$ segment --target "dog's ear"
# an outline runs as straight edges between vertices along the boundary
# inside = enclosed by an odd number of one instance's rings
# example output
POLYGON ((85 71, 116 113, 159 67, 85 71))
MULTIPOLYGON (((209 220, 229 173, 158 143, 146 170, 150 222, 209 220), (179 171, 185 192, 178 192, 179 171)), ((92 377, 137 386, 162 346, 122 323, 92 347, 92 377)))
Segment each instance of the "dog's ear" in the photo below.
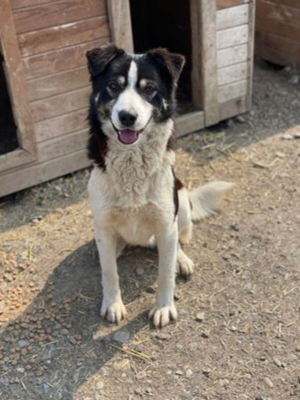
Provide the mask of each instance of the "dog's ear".
POLYGON ((108 64, 116 58, 124 54, 124 50, 121 49, 115 46, 111 45, 112 46, 108 46, 99 48, 95 48, 89 51, 87 51, 86 55, 88 62, 88 67, 90 74, 92 78, 98 75, 104 71, 108 64))
POLYGON ((150 50, 147 54, 153 59, 162 67, 167 70, 167 71, 171 77, 174 86, 176 86, 181 73, 185 63, 185 56, 178 54, 169 52, 166 48, 157 48, 156 49, 150 50))

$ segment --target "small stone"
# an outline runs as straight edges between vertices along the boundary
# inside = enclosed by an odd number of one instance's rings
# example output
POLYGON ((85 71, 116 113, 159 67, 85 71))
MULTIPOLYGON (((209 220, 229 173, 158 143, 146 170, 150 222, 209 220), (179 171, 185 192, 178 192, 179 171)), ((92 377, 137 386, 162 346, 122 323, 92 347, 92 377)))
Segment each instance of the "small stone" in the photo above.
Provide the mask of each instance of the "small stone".
POLYGON ((156 292, 154 288, 155 287, 150 286, 148 287, 147 287, 145 291, 148 293, 153 294, 157 293, 156 292))
POLYGON ((196 321, 201 322, 203 321, 205 317, 205 313, 204 312, 200 312, 198 313, 197 313, 196 317, 196 321))
POLYGON ((17 367, 17 372, 22 373, 26 372, 25 371, 25 368, 21 367, 19 367, 18 369, 17 367))
POLYGON ((186 377, 189 378, 193 375, 193 371, 191 369, 187 369, 186 372, 186 377))
POLYGON ((143 267, 141 266, 140 266, 136 268, 135 273, 139 276, 140 276, 144 275, 144 271, 145 271, 143 267))
POLYGON ((293 136, 287 133, 283 134, 281 136, 282 141, 283 140, 292 140, 293 138, 293 136))
POLYGON ((152 393, 152 388, 150 387, 148 387, 145 389, 145 393, 150 394, 152 393))
POLYGON ((258 394, 260 395, 256 396, 255 400, 266 400, 266 397, 264 395, 258 394))
POLYGON ((300 139, 300 132, 296 132, 298 133, 293 134, 294 139, 300 139))
POLYGON ((276 154, 275 155, 279 158, 285 158, 285 154, 281 152, 276 152, 276 154))
POLYGON ((130 333, 129 331, 125 329, 121 329, 116 332, 115 333, 113 336, 113 340, 121 344, 127 343, 130 338, 130 333))
POLYGON ((202 332, 201 335, 202 338, 209 338, 209 333, 207 332, 202 332))
POLYGON ((72 336, 68 336, 68 338, 69 342, 73 345, 76 345, 77 343, 76 339, 72 336))
POLYGON ((276 357, 274 357, 273 360, 275 364, 279 367, 282 367, 282 362, 276 357))
POLYGON ((28 347, 30 344, 28 340, 20 340, 19 339, 18 344, 21 348, 28 347))
POLYGON ((139 372, 136 376, 137 379, 139 380, 144 379, 147 375, 146 371, 142 370, 144 371, 139 372))
POLYGON ((40 367, 39 369, 38 367, 35 373, 35 375, 39 377, 40 376, 42 376, 44 372, 43 368, 40 367))
POLYGON ((203 369, 202 372, 204 376, 209 377, 211 370, 209 369, 203 369))
POLYGON ((300 345, 297 345, 295 349, 296 352, 300 352, 300 345))
POLYGON ((174 296, 174 300, 177 301, 180 299, 180 295, 178 291, 176 290, 175 289, 174 296))
POLYGON ((293 84, 299 84, 300 78, 297 74, 293 74, 295 75, 292 75, 289 81, 293 84))
POLYGON ((219 383, 220 383, 220 386, 225 387, 229 385, 229 381, 226 379, 221 379, 219 383))
POLYGON ((244 118, 242 115, 240 115, 236 117, 235 120, 240 123, 242 124, 246 122, 245 116, 244 118))
POLYGON ((273 382, 267 377, 265 377, 264 380, 265 383, 268 387, 273 388, 274 386, 273 382))
POLYGON ((171 335, 166 333, 161 332, 157 332, 156 334, 155 332, 155 338, 157 338, 163 340, 167 340, 171 339, 171 335))
POLYGON ((42 383, 41 386, 41 390, 43 394, 48 394, 49 392, 49 385, 46 383, 42 383))
POLYGON ((183 376, 184 373, 182 372, 184 371, 178 370, 176 372, 175 370, 175 375, 182 376, 183 376))
POLYGON ((100 382, 99 380, 96 384, 96 388, 100 390, 102 390, 104 387, 104 382, 100 380, 100 382))

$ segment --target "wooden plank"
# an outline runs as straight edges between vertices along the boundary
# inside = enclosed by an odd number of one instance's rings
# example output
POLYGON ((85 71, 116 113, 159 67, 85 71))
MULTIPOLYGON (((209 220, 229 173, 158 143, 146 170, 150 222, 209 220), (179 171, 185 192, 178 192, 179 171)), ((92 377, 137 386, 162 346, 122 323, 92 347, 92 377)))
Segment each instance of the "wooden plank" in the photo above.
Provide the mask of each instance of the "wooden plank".
POLYGON ((60 49, 49 52, 23 58, 23 63, 25 72, 27 79, 31 79, 45 76, 84 66, 86 66, 86 60, 85 53, 95 47, 101 46, 109 42, 109 37, 104 38, 98 38, 94 41, 89 42, 60 49))
POLYGON ((27 83, 28 93, 30 101, 34 101, 57 95, 74 90, 85 87, 89 86, 89 76, 88 71, 86 67, 81 68, 37 79, 31 80, 27 83))
POLYGON ((246 97, 242 97, 238 99, 231 100, 227 102, 219 104, 219 109, 220 121, 225 120, 238 115, 246 112, 249 111, 247 104, 247 99, 246 97))
POLYGON ((86 150, 80 150, 80 151, 63 156, 41 164, 36 164, 33 166, 19 170, 12 171, 12 172, 5 175, 0 175, 0 197, 19 191, 66 174, 85 168, 91 164, 87 157, 86 150))
POLYGON ((227 8, 243 4, 249 3, 251 1, 249 0, 216 0, 216 5, 217 9, 220 9, 227 8))
POLYGON ((225 85, 238 81, 244 80, 248 78, 248 64, 249 63, 245 62, 243 63, 237 64, 219 69, 218 72, 218 86, 225 85))
POLYGON ((14 17, 17 33, 23 33, 65 24, 72 22, 85 20, 86 19, 107 14, 106 8, 106 4, 104 0, 63 0, 63 1, 38 5, 37 6, 14 11, 14 17))
POLYGON ((241 45, 240 45, 224 49, 218 50, 217 54, 217 58, 218 68, 220 68, 239 63, 246 61, 247 61, 248 55, 248 44, 243 44, 241 45))
POLYGON ((271 33, 269 34, 279 35, 282 37, 296 41, 300 41, 300 21, 299 19, 299 24, 295 25, 289 25, 284 23, 280 21, 263 18, 262 17, 261 19, 259 15, 256 20, 256 31, 258 32, 271 33))
POLYGON ((134 45, 133 44, 132 29, 130 9, 130 5, 129 0, 122 0, 124 1, 116 0, 109 0, 107 4, 108 6, 109 24, 113 43, 129 52, 133 52, 134 45))
POLYGON ((29 101, 27 96, 24 71, 22 67, 21 55, 19 51, 16 33, 14 27, 13 17, 11 11, 9 0, 1 0, 0 25, 0 44, 1 52, 4 58, 4 66, 8 88, 10 95, 14 118, 17 128, 18 141, 22 150, 14 154, 3 155, 0 159, 0 170, 8 169, 16 165, 21 165, 34 160, 36 153, 36 144, 34 134, 29 101))
POLYGON ((87 107, 88 103, 88 99, 91 91, 90 87, 86 87, 81 89, 62 94, 57 96, 46 99, 41 100, 31 103, 31 106, 33 121, 36 122, 45 120, 77 110, 87 107))
MULTIPOLYGON (((298 0, 267 0, 270 2, 276 4, 276 6, 281 5, 283 5, 298 9, 300 9, 300 1, 298 0)), ((256 0, 257 3, 261 1, 262 0, 256 0)))
POLYGON ((201 22, 200 11, 201 13, 199 2, 198 0, 190 0, 190 7, 191 29, 192 48, 191 77, 191 81, 193 82, 192 89, 192 99, 194 107, 200 109, 204 107, 203 100, 203 93, 202 89, 203 85, 202 80, 203 80, 202 73, 202 66, 203 62, 201 52, 201 22))
POLYGON ((34 127, 35 129, 36 139, 38 143, 47 140, 64 135, 68 133, 87 128, 87 122, 86 118, 88 113, 88 108, 84 108, 57 117, 46 120, 41 121, 36 123, 34 127))
POLYGON ((275 4, 269 1, 261 0, 257 2, 257 15, 264 18, 280 22, 284 24, 298 26, 300 19, 300 9, 297 9, 284 5, 284 1, 280 4, 275 4))
POLYGON ((201 82, 201 86, 194 89, 195 90, 201 90, 202 104, 202 108, 204 111, 205 125, 210 125, 219 121, 218 110, 217 87, 217 61, 216 38, 216 9, 214 1, 207 1, 197 0, 199 17, 198 22, 199 35, 198 39, 194 36, 193 46, 195 46, 195 41, 200 41, 200 46, 198 51, 200 59, 198 63, 200 71, 202 71, 201 82))
POLYGON ((38 156, 38 162, 41 163, 50 160, 72 153, 85 149, 86 149, 88 140, 88 130, 84 129, 79 131, 70 133, 70 134, 55 138, 54 139, 45 141, 39 144, 37 148, 38 156))
POLYGON ((22 55, 25 56, 41 53, 86 42, 109 36, 108 22, 106 17, 97 17, 91 19, 67 24, 59 26, 26 33, 19 35, 19 43, 22 55))
POLYGON ((187 134, 193 132, 197 131, 203 128, 204 126, 204 112, 200 111, 195 111, 176 117, 175 120, 175 137, 179 137, 187 134))
POLYGON ((255 30, 256 8, 255 1, 253 1, 250 6, 249 11, 248 37, 248 69, 247 73, 248 79, 248 85, 246 99, 246 106, 249 111, 251 108, 252 102, 253 80, 253 76, 254 54, 254 42, 255 30))
POLYGON ((278 36, 260 32, 256 32, 255 49, 255 53, 256 57, 273 62, 280 65, 300 65, 300 42, 291 40, 278 36))
MULTIPOLYGON (((13 10, 19 9, 20 8, 34 6, 39 5, 44 3, 48 3, 52 0, 16 0, 11 0, 11 6, 13 10)), ((53 0, 51 1, 53 2, 57 0, 53 0)))
POLYGON ((219 87, 218 94, 218 101, 219 103, 223 103, 228 101, 234 99, 247 96, 248 90, 248 80, 242 80, 244 81, 240 81, 226 85, 219 87))
POLYGON ((247 24, 249 19, 249 4, 244 4, 235 7, 223 9, 218 11, 217 14, 217 30, 227 29, 228 28, 245 24, 247 24))
POLYGON ((241 25, 243 26, 235 27, 223 30, 217 32, 217 49, 221 49, 239 45, 248 42, 248 25, 241 25))

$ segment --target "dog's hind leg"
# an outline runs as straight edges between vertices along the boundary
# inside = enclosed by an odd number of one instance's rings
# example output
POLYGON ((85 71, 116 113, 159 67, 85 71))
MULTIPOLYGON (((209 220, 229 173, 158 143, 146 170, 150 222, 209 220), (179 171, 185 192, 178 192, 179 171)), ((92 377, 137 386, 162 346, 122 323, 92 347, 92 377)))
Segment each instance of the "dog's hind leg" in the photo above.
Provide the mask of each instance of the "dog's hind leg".
POLYGON ((179 275, 187 277, 191 275, 194 271, 194 264, 192 260, 185 254, 181 247, 180 243, 178 243, 177 256, 177 262, 176 271, 179 275))

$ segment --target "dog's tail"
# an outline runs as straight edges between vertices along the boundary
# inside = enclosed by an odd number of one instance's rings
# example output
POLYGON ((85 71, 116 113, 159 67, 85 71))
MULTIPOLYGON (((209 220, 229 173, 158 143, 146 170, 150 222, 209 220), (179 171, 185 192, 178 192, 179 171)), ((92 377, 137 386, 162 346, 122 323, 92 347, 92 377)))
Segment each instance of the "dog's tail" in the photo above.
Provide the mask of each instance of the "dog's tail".
POLYGON ((213 214, 220 209, 221 202, 225 195, 235 184, 231 182, 218 181, 214 181, 206 184, 187 193, 191 204, 191 215, 193 221, 197 221, 210 215, 213 214))

